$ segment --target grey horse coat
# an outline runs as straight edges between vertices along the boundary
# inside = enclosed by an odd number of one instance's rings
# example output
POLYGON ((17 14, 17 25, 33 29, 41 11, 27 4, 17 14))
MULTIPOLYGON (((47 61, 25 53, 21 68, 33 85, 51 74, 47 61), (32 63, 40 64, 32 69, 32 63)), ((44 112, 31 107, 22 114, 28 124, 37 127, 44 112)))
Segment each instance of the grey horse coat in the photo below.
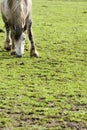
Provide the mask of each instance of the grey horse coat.
POLYGON ((1 4, 1 11, 3 20, 5 24, 6 30, 6 38, 4 47, 6 50, 10 50, 11 48, 11 54, 16 54, 18 56, 22 56, 24 51, 24 46, 25 36, 25 32, 27 29, 29 39, 31 43, 30 57, 31 56, 33 56, 38 57, 38 53, 36 49, 32 32, 32 21, 31 17, 32 9, 32 1, 30 0, 3 0, 1 4))

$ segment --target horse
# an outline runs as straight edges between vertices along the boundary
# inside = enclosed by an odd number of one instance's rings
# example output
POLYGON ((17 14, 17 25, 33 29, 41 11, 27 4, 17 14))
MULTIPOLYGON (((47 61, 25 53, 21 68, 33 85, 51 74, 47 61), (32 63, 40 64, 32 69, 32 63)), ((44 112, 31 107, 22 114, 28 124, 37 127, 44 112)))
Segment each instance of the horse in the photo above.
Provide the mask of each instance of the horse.
POLYGON ((1 10, 2 18, 5 24, 6 33, 6 37, 5 41, 4 48, 9 51, 9 50, 11 51, 11 55, 15 55, 19 57, 23 57, 22 56, 24 52, 24 45, 26 36, 26 32, 27 32, 29 40, 30 40, 31 45, 30 52, 30 56, 33 57, 38 57, 39 55, 37 50, 36 47, 34 40, 32 29, 32 16, 31 18, 32 12, 32 0, 3 0, 1 3, 1 10))

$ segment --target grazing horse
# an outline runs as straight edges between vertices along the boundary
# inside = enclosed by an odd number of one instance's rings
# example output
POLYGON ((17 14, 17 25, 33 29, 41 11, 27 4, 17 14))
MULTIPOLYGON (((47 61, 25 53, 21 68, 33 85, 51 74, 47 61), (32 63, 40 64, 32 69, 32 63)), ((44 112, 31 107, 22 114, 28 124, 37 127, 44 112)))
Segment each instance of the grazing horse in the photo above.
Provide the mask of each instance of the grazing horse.
POLYGON ((25 35, 26 30, 27 30, 29 41, 30 39, 31 47, 30 52, 30 56, 38 57, 38 52, 37 52, 33 36, 32 31, 32 21, 31 17, 32 5, 32 1, 30 0, 3 0, 1 3, 1 10, 2 18, 5 24, 6 32, 6 38, 5 42, 4 47, 6 50, 11 50, 11 54, 14 55, 16 54, 19 58, 20 57, 23 55, 24 51, 25 35))

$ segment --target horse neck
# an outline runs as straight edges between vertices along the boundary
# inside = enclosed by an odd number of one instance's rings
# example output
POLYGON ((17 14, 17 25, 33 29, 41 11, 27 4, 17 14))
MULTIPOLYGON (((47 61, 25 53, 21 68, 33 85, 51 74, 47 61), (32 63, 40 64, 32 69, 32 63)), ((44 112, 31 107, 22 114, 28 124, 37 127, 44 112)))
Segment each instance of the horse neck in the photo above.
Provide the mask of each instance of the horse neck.
POLYGON ((21 2, 21 0, 7 0, 8 5, 10 9, 14 11, 14 9, 15 11, 20 4, 21 2))

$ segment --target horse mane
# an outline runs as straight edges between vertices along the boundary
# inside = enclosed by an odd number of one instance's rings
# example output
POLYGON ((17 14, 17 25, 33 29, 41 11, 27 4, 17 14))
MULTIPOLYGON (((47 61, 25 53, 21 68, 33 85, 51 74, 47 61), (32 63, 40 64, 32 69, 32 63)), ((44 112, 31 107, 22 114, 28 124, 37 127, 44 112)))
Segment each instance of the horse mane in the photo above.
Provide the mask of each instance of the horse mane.
POLYGON ((8 0, 8 4, 9 8, 11 8, 13 3, 13 1, 12 0, 8 0))
POLYGON ((17 24, 14 28, 14 36, 15 40, 19 40, 20 37, 22 33, 22 28, 18 25, 17 24))

